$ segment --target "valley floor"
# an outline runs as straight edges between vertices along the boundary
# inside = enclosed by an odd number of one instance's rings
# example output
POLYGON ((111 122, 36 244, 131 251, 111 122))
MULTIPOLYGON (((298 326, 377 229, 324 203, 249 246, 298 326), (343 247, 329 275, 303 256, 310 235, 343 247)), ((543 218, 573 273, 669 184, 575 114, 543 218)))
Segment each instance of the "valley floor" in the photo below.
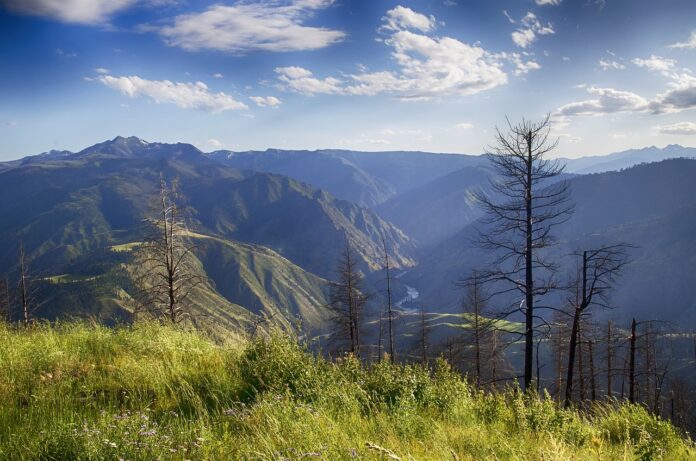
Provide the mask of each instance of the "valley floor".
POLYGON ((552 400, 510 391, 488 395, 474 390, 441 361, 430 370, 417 366, 393 366, 383 363, 366 368, 350 357, 333 364, 310 354, 284 335, 242 344, 217 344, 197 334, 152 324, 112 329, 88 324, 41 325, 27 331, 0 325, 0 459, 83 460, 289 460, 312 459, 339 460, 366 459, 417 460, 696 460, 696 448, 667 422, 653 417, 641 407, 622 404, 601 405, 584 414, 559 408, 552 400))

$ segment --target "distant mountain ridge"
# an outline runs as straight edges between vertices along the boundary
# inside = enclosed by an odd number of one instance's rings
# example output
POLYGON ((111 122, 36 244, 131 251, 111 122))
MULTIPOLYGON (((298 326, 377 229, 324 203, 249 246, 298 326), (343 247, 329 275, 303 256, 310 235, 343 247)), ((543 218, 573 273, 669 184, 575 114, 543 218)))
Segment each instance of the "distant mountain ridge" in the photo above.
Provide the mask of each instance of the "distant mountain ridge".
MULTIPOLYGON (((407 282, 420 301, 435 310, 451 309, 458 299, 452 283, 485 255, 468 246, 471 231, 481 213, 473 197, 476 192, 486 192, 492 173, 486 157, 416 152, 362 152, 337 150, 240 152, 219 151, 206 153, 189 144, 148 142, 136 137, 118 137, 76 152, 53 151, 0 164, 0 247, 0 274, 15 270, 18 240, 23 239, 38 274, 53 286, 47 316, 75 315, 120 318, 128 315, 128 249, 142 237, 142 219, 150 212, 160 175, 169 180, 178 178, 198 249, 198 268, 208 281, 195 295, 196 308, 217 322, 223 330, 239 330, 263 318, 288 328, 300 323, 317 330, 326 325, 327 288, 347 239, 358 254, 360 266, 377 292, 381 289, 383 256, 381 240, 386 239, 392 268, 405 271, 399 281, 401 292, 407 282)), ((623 288, 616 294, 621 303, 645 306, 645 300, 658 304, 658 297, 644 291, 651 277, 660 280, 659 296, 674 305, 686 298, 685 312, 695 319, 691 286, 681 274, 696 273, 694 234, 696 161, 683 159, 651 164, 652 159, 696 156, 696 149, 673 145, 661 149, 653 147, 567 161, 577 205, 577 215, 562 228, 563 251, 600 240, 634 239, 641 249, 623 288)), ((675 310, 664 309, 673 319, 675 310)))
POLYGON ((601 156, 591 156, 574 159, 559 159, 567 164, 566 171, 570 173, 584 174, 618 170, 636 165, 642 163, 656 162, 668 159, 677 158, 696 158, 696 148, 686 147, 676 144, 672 144, 661 148, 654 146, 647 147, 639 149, 632 149, 601 156))
POLYGON ((379 269, 383 257, 382 238, 387 241, 391 261, 395 268, 415 266, 415 245, 404 233, 369 210, 288 177, 233 168, 211 159, 189 144, 148 143, 137 138, 118 137, 74 153, 41 155, 6 164, 0 172, 0 238, 5 244, 0 247, 0 273, 11 273, 15 269, 19 239, 23 240, 35 272, 58 283, 52 291, 55 303, 63 304, 68 294, 73 304, 66 312, 89 312, 91 302, 106 312, 125 314, 123 300, 129 297, 107 281, 127 282, 128 274, 120 266, 127 261, 127 252, 115 253, 110 248, 126 248, 143 237, 142 221, 151 211, 161 174, 168 180, 178 179, 180 193, 185 197, 191 227, 204 243, 199 254, 200 269, 212 282, 197 293, 198 308, 236 328, 256 315, 275 317, 278 323, 288 325, 297 323, 293 316, 301 316, 306 326, 321 327, 328 279, 334 277, 336 263, 348 240, 356 251, 360 265, 368 273, 379 269), (90 288, 95 280, 115 290, 90 288), (70 288, 61 282, 71 280, 70 288))
POLYGON ((385 202, 391 198, 465 166, 478 165, 485 161, 481 157, 455 154, 436 154, 420 152, 365 152, 338 150, 299 151, 289 150, 269 149, 265 151, 232 152, 228 151, 217 151, 207 154, 212 158, 236 168, 281 174, 313 185, 329 192, 338 198, 351 201, 359 205, 372 207, 385 202))
MULTIPOLYGON (((636 246, 630 251, 631 261, 618 281, 611 297, 611 305, 621 308, 614 314, 623 317, 632 316, 696 324, 696 287, 692 282, 696 267, 696 159, 670 159, 659 162, 639 165, 619 171, 576 176, 570 180, 572 199, 576 205, 574 216, 555 230, 560 243, 554 251, 558 258, 565 261, 563 266, 567 271, 575 262, 568 255, 577 250, 623 241, 636 246)), ((467 275, 470 270, 491 260, 491 256, 473 245, 477 232, 475 223, 464 228, 432 249, 422 260, 418 267, 404 276, 405 281, 419 290, 423 302, 447 310, 456 309, 461 295, 453 283, 467 275)))

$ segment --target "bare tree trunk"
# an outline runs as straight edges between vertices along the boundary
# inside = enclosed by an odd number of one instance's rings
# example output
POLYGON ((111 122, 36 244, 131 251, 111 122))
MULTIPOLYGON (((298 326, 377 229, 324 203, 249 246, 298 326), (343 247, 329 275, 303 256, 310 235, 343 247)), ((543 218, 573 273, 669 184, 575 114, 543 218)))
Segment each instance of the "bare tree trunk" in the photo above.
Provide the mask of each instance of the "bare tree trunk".
POLYGON ((593 341, 589 339, 588 344, 589 361, 590 373, 591 399, 594 402, 596 399, 596 387, 595 372, 593 354, 593 341))
POLYGON ((378 327, 378 341, 377 360, 378 364, 382 359, 383 341, 383 313, 380 309, 378 327))
POLYGON ((534 348, 534 297, 533 260, 533 235, 532 218, 533 220, 532 175, 533 162, 532 155, 532 133, 530 129, 527 138, 527 163, 525 199, 525 213, 526 236, 525 259, 525 353, 524 376, 524 389, 528 390, 532 380, 533 346, 534 348))
POLYGON ((632 319, 631 332, 630 342, 629 373, 629 402, 635 403, 635 368, 636 336, 636 323, 635 318, 632 319))
POLYGON ((540 370, 541 368, 540 363, 540 359, 539 350, 541 342, 541 338, 540 337, 537 341, 536 346, 536 391, 537 395, 540 395, 541 385, 541 377, 540 370))
POLYGON ((20 242, 19 255, 19 284, 18 289, 19 291, 22 322, 25 327, 28 327, 30 320, 31 311, 30 304, 30 299, 28 283, 28 270, 25 251, 23 242, 20 242))
POLYGON ((557 338, 558 344, 555 349, 555 354, 556 378, 555 382, 556 396, 557 401, 560 402, 562 393, 563 381, 562 375, 563 373, 562 362, 561 333, 557 332, 557 338))
POLYGON ((581 339, 578 344, 578 358, 579 380, 580 402, 584 403, 586 399, 585 386, 585 377, 583 361, 583 345, 584 341, 581 339))
POLYGON ((580 312, 576 309, 575 310, 571 330, 568 359, 565 396, 565 405, 566 407, 570 406, 572 399, 575 359, 578 340, 580 316, 580 312))
POLYGON ((9 321, 11 314, 10 288, 9 280, 5 277, 0 281, 2 290, 0 290, 0 315, 4 321, 9 321))
POLYGON ((492 340, 493 344, 492 345, 492 382, 494 387, 496 387, 497 377, 498 352, 498 331, 494 329, 492 340))
POLYGON ((622 369, 621 379, 621 383, 620 400, 624 401, 625 395, 625 384, 627 372, 628 360, 628 356, 630 353, 629 351, 625 357, 624 355, 624 361, 622 369))
POLYGON ((382 243, 384 252, 387 288, 387 309, 389 348, 390 360, 393 365, 395 358, 394 338, 393 321, 392 291, 391 284, 391 277, 389 257, 386 245, 386 240, 382 236, 382 243))
POLYGON ((607 327, 607 397, 612 398, 612 376, 613 372, 612 367, 612 356, 613 352, 612 347, 612 321, 609 319, 607 327))

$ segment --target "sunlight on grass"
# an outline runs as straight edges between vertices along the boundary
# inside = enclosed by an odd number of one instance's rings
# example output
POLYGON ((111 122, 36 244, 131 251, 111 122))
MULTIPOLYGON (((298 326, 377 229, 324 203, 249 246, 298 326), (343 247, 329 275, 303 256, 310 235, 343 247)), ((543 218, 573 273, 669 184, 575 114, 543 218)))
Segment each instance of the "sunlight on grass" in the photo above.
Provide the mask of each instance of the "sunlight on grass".
POLYGON ((393 366, 383 362, 367 368, 349 356, 335 364, 314 356, 283 335, 243 344, 216 344, 201 335, 151 323, 113 329, 90 324, 63 323, 53 327, 44 324, 27 331, 0 326, 0 400, 0 459, 142 460, 163 459, 217 460, 340 459, 465 460, 538 459, 550 460, 695 459, 694 444, 684 440, 670 424, 655 417, 639 406, 603 403, 586 415, 559 408, 550 398, 522 394, 512 389, 495 395, 476 391, 440 360, 432 371, 419 366, 393 366))

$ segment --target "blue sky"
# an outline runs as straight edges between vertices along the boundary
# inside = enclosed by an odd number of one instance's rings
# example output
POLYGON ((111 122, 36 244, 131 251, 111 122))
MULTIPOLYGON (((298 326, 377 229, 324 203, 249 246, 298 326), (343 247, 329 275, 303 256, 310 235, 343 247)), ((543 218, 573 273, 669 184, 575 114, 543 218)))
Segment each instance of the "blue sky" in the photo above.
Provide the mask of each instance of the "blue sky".
POLYGON ((134 135, 150 141, 190 142, 207 151, 223 148, 237 150, 276 148, 308 149, 329 148, 479 153, 492 141, 494 127, 523 116, 537 119, 551 113, 554 133, 561 139, 557 155, 576 157, 651 145, 696 145, 696 3, 692 0, 527 0, 496 1, 448 0, 417 1, 283 0, 266 1, 122 0, 0 0, 0 159, 15 158, 52 149, 76 150, 118 135, 134 135))

